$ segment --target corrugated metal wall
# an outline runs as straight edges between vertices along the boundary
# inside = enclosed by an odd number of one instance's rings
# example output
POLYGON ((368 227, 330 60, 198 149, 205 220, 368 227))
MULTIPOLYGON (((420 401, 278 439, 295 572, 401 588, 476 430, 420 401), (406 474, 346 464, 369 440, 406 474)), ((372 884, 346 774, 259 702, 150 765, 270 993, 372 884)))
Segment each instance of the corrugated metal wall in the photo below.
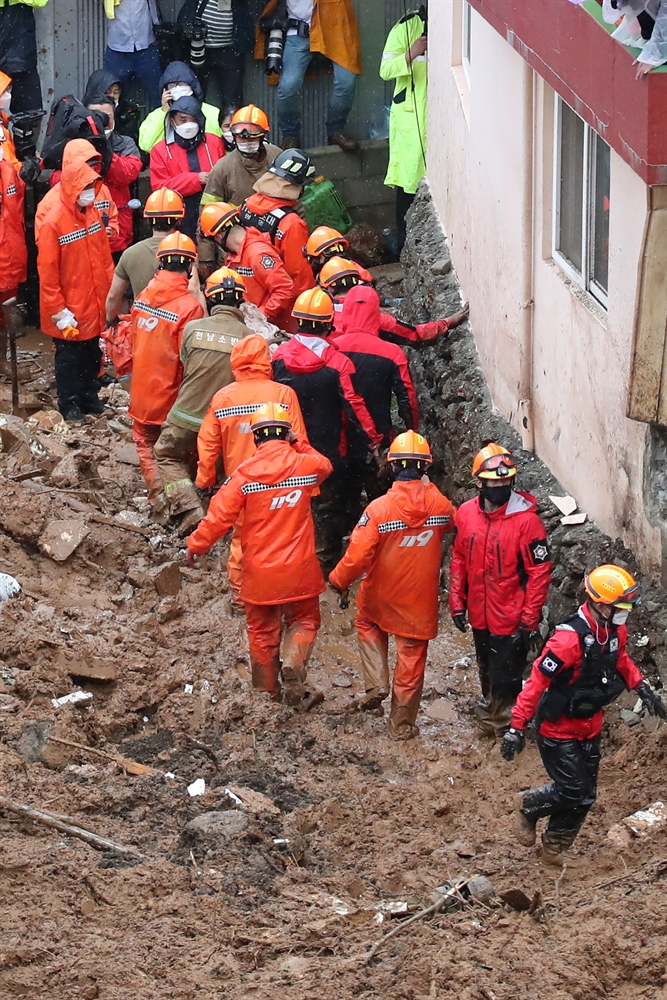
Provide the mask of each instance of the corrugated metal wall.
MULTIPOLYGON (((44 10, 53 10, 53 29, 43 33, 39 40, 43 46, 54 45, 52 79, 43 79, 45 92, 50 89, 57 96, 67 93, 82 94, 90 72, 103 65, 105 24, 101 0, 56 0, 44 10)), ((359 21, 363 55, 364 74, 359 80, 355 103, 349 119, 349 129, 362 138, 383 135, 384 109, 389 103, 392 86, 383 84, 377 73, 384 41, 389 30, 405 11, 405 0, 353 0, 359 21)), ((325 125, 329 93, 332 82, 332 75, 322 74, 315 80, 306 82, 304 97, 304 132, 302 138, 308 148, 326 143, 325 125)), ((271 121, 275 120, 276 88, 268 86, 261 62, 249 59, 245 87, 246 98, 267 110, 271 121)), ((162 13, 166 20, 174 20, 184 0, 160 0, 162 13)), ((252 12, 257 18, 264 6, 264 0, 250 0, 252 12)))

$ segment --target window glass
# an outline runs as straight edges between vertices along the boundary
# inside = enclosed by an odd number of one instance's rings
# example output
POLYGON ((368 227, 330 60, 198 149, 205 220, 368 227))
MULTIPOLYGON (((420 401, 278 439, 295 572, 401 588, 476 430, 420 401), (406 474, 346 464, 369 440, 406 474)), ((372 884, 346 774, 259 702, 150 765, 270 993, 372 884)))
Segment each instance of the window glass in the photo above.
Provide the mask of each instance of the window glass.
POLYGON ((592 251, 591 258, 592 280, 606 293, 608 289, 608 261, 610 194, 610 147, 598 137, 595 142, 594 161, 594 189, 592 205, 593 216, 592 223, 592 251))
POLYGON ((562 255, 567 258, 576 270, 581 274, 583 260, 582 253, 584 174, 584 134, 585 122, 566 104, 561 101, 560 136, 559 220, 560 224, 556 247, 562 255))

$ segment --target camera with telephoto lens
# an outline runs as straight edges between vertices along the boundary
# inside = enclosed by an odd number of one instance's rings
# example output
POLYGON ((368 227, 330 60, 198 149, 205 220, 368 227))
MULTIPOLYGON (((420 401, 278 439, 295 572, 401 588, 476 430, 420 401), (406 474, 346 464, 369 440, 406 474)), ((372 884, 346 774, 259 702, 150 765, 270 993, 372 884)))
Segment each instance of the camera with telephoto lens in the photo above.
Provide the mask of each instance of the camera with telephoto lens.
POLYGON ((189 58, 190 64, 193 68, 200 68, 205 64, 206 50, 205 41, 208 29, 206 24, 202 20, 198 19, 193 22, 187 22, 182 25, 183 33, 184 37, 190 41, 190 54, 189 58))
POLYGON ((23 112, 18 112, 10 116, 10 119, 17 158, 21 161, 36 155, 36 145, 39 134, 42 119, 46 113, 44 109, 23 112))
POLYGON ((267 76, 273 74, 281 75, 283 67, 283 58, 285 39, 285 28, 275 24, 268 32, 266 47, 265 66, 265 73, 267 76))

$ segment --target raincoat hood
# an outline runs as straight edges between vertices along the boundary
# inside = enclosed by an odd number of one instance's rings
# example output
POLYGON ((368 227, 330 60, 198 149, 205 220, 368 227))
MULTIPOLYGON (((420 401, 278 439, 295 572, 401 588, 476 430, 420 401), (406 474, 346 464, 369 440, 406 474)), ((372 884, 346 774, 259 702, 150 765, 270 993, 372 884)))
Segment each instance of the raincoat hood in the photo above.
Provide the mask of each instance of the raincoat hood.
POLYGON ((0 94, 2 94, 12 82, 12 78, 8 75, 2 71, 0 71, 0 94))
POLYGON ((434 512, 442 500, 442 496, 436 486, 430 482, 425 486, 421 479, 405 482, 395 481, 387 495, 395 506, 396 514, 396 520, 400 520, 407 524, 409 528, 415 528, 423 525, 434 512))
MULTIPOLYGON (((160 307, 171 301, 178 296, 187 292, 189 279, 186 274, 162 270, 158 270, 147 287, 150 291, 150 306, 155 307, 160 307)), ((144 298, 144 293, 140 293, 140 298, 144 298)))
POLYGON ((83 102, 86 106, 93 98, 104 96, 113 84, 118 84, 122 86, 121 81, 111 72, 105 69, 100 69, 93 72, 88 79, 83 97, 83 102))
POLYGON ((376 291, 372 288, 364 286, 357 286, 349 291, 344 301, 342 313, 342 334, 354 334, 361 333, 379 336, 379 331, 381 319, 380 300, 376 291))
MULTIPOLYGON (((264 196, 268 205, 262 211, 268 211, 272 208, 276 207, 275 200, 279 200, 281 204, 297 202, 301 196, 302 188, 293 184, 284 178, 278 176, 267 171, 254 183, 253 188, 257 195, 264 196)), ((248 202, 253 201, 252 211, 258 211, 254 204, 259 201, 252 195, 248 202)))
POLYGON ((231 353, 231 366, 236 382, 254 379, 272 379, 272 373, 270 353, 267 341, 258 334, 253 334, 242 339, 235 344, 231 353))
POLYGON ((186 149, 199 144, 204 138, 206 127, 206 120, 201 108, 199 101, 193 97, 183 97, 172 103, 166 118, 166 122, 167 142, 176 141, 186 149), (173 113, 180 112, 186 113, 194 117, 198 124, 200 131, 192 140, 184 140, 177 136, 174 130, 173 119, 173 113))
POLYGON ((186 63, 178 61, 174 61, 167 66, 162 75, 159 82, 160 91, 162 91, 171 84, 181 82, 187 84, 192 88, 194 97, 200 102, 203 98, 203 92, 198 79, 193 71, 186 63))
POLYGON ((280 348, 275 357, 280 358, 291 372, 299 374, 311 374, 322 369, 333 355, 337 353, 337 349, 325 339, 317 336, 309 336, 302 334, 298 334, 280 348))
POLYGON ((61 196, 62 203, 72 210, 76 209, 76 200, 84 189, 92 182, 96 182, 98 188, 102 183, 102 179, 97 173, 86 161, 94 157, 99 157, 99 153, 91 143, 82 139, 69 140, 64 149, 62 173, 60 182, 61 196))
POLYGON ((257 450, 252 460, 252 479, 266 485, 275 485, 298 473, 299 458, 288 441, 271 439, 258 446, 257 450))

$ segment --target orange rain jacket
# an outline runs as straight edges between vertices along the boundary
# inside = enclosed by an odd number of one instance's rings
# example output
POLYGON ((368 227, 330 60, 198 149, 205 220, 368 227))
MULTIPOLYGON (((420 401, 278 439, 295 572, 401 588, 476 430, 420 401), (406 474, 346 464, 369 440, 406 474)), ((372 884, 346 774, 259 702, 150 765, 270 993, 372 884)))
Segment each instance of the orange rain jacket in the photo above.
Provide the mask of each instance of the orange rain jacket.
POLYGON ((202 305, 188 290, 188 275, 160 269, 134 302, 131 312, 131 334, 133 349, 133 364, 129 416, 143 423, 161 425, 174 405, 183 376, 183 367, 180 357, 181 342, 184 328, 189 321, 199 319, 205 314, 202 305))
POLYGON ((36 237, 38 248, 38 270, 40 282, 40 323, 43 333, 64 340, 51 317, 66 308, 70 309, 79 324, 76 340, 81 341, 99 337, 105 325, 105 304, 114 271, 108 238, 98 211, 94 205, 81 209, 76 206, 77 199, 83 189, 93 182, 101 183, 98 174, 85 162, 97 152, 87 140, 71 140, 64 149, 62 181, 52 192, 53 198, 41 221, 36 237))
MULTIPOLYGON (((315 0, 310 31, 310 48, 312 52, 318 52, 357 75, 362 74, 362 60, 358 26, 352 0, 315 0)), ((263 59, 265 55, 264 35, 258 25, 256 32, 255 59, 263 59)), ((279 0, 270 0, 260 17, 260 22, 278 12, 279 0)))
POLYGON ((256 450, 250 424, 250 417, 261 405, 271 402, 279 403, 288 410, 294 433, 307 440, 305 428, 298 399, 292 388, 273 381, 269 347, 265 339, 256 333, 237 342, 231 351, 231 368, 236 381, 221 389, 213 398, 198 434, 197 446, 199 462, 195 486, 204 489, 216 484, 216 463, 221 453, 226 475, 230 476, 240 464, 253 455, 256 450))
MULTIPOLYGON (((0 111, 0 124, 3 128, 6 134, 6 139, 4 144, 4 155, 13 161, 17 166, 19 170, 21 165, 16 155, 15 146, 10 127, 10 114, 5 111, 0 111)), ((12 77, 0 70, 0 93, 3 93, 12 82, 12 77)))
POLYGON ((295 286, 287 271, 278 251, 273 245, 269 236, 249 228, 245 233, 244 242, 238 253, 226 256, 225 265, 237 271, 241 276, 246 287, 245 300, 256 305, 269 321, 282 329, 286 329, 291 320, 291 312, 296 297, 295 286))
MULTIPOLYGON (((289 211, 280 221, 273 243, 282 260, 288 275, 294 283, 294 298, 314 286, 315 281, 312 269, 304 255, 303 249, 307 242, 309 234, 308 227, 304 219, 297 212, 289 211)), ((296 205, 295 201, 260 193, 252 194, 242 205, 250 212, 260 216, 265 215, 277 209, 292 208, 296 205)), ((256 182, 255 189, 262 185, 263 177, 256 182)))
POLYGON ((396 481, 386 495, 375 500, 366 509, 352 534, 347 551, 329 577, 333 585, 343 591, 366 572, 356 602, 360 614, 388 633, 408 638, 427 640, 436 637, 438 626, 438 591, 443 535, 455 529, 456 514, 454 506, 433 484, 424 485, 421 480, 406 482, 396 481))
POLYGON ((188 551, 202 555, 243 516, 241 535, 243 570, 240 596, 241 600, 260 605, 278 605, 302 600, 319 595, 326 588, 315 550, 314 526, 311 511, 311 496, 332 470, 332 464, 300 437, 293 445, 281 440, 270 440, 262 444, 252 457, 243 462, 213 498, 206 516, 188 540, 188 551))
POLYGON ((3 157, 0 161, 0 246, 3 250, 0 254, 0 292, 9 291, 27 279, 27 250, 24 220, 24 206, 25 184, 19 175, 20 164, 12 158, 8 139, 0 145, 3 157))

